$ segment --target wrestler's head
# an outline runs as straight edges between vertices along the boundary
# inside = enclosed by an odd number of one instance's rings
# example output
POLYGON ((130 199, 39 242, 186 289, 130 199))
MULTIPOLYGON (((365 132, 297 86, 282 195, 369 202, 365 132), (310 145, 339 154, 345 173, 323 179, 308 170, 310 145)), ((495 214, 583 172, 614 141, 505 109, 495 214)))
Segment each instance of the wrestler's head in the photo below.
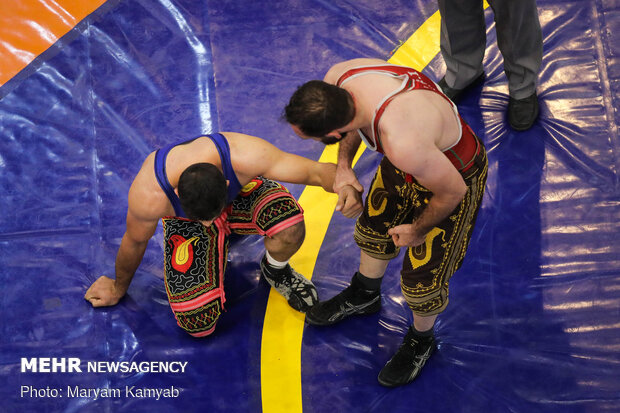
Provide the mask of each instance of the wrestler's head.
POLYGON ((201 221, 211 221, 219 216, 225 207, 227 202, 227 183, 225 178, 220 170, 212 164, 208 163, 197 163, 190 166, 184 170, 179 179, 178 188, 178 194, 182 208, 188 218, 192 220, 201 221))
POLYGON ((336 143, 342 139, 344 131, 340 130, 352 121, 355 115, 355 109, 354 102, 350 94, 345 89, 317 80, 313 80, 306 83, 298 88, 292 96, 284 111, 284 118, 292 127, 296 134, 305 139, 312 138, 320 141, 327 145, 336 143))

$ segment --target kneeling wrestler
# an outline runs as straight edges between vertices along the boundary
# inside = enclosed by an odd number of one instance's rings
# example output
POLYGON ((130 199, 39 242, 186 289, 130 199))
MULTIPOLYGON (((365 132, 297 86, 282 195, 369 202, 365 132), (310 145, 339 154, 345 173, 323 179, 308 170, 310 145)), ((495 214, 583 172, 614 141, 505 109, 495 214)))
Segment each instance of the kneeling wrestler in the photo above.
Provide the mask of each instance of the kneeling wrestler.
MULTIPOLYGON (((318 300, 316 289, 312 283, 288 264, 289 259, 300 247, 304 239, 305 229, 302 209, 287 189, 276 181, 319 186, 331 193, 335 176, 335 164, 317 162, 282 151, 263 139, 238 133, 226 132, 207 135, 169 145, 148 155, 129 190, 126 229, 117 254, 115 266, 116 278, 101 276, 87 290, 85 297, 94 307, 113 306, 124 296, 143 257, 149 240, 155 232, 160 218, 163 222, 165 284, 169 302, 179 326, 193 336, 202 337, 212 333, 224 307, 225 299, 223 280, 227 259, 228 237, 231 233, 263 235, 266 250, 260 264, 262 275, 288 302, 296 311, 307 312, 318 300)), ((361 210, 361 197, 355 189, 348 187, 340 191, 339 208, 346 217, 356 216, 361 210)))

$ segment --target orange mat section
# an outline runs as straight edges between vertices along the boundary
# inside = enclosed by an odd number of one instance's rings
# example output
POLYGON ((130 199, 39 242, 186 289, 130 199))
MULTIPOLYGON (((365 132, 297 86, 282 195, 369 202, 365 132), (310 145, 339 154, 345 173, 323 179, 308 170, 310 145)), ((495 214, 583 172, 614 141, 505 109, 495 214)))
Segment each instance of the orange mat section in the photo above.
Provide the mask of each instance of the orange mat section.
POLYGON ((0 5, 0 87, 23 69, 58 40, 72 29, 83 19, 107 1, 105 0, 1 0, 0 5))

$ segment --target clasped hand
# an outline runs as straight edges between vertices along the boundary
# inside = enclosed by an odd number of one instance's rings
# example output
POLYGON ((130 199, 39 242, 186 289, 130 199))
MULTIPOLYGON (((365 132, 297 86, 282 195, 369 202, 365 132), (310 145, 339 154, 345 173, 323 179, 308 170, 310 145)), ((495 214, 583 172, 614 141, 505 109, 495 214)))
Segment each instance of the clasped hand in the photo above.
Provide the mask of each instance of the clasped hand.
POLYGON ((361 196, 361 192, 349 185, 345 185, 338 192, 338 201, 336 207, 336 211, 340 211, 346 218, 353 218, 359 216, 363 209, 363 204, 361 196))
POLYGON ((363 209, 363 202, 361 196, 363 192, 363 187, 359 182, 353 170, 349 168, 338 168, 336 174, 333 186, 334 192, 338 194, 338 202, 336 206, 336 210, 341 212, 346 218, 353 218, 359 215, 363 209))

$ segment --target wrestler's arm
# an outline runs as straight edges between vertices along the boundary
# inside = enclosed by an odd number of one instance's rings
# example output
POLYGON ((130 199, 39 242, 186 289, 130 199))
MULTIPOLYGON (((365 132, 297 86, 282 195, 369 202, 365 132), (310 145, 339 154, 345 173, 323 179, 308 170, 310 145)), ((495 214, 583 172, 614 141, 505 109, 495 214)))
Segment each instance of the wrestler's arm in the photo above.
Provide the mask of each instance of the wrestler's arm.
POLYGON ((318 186, 329 192, 334 192, 333 185, 336 169, 336 165, 332 163, 326 163, 314 161, 298 155, 292 154, 284 151, 263 140, 260 144, 255 145, 252 152, 254 157, 253 164, 256 169, 255 175, 261 175, 274 180, 291 183, 318 186))
POLYGON ((159 219, 152 216, 144 208, 145 203, 140 201, 140 196, 130 190, 129 197, 129 205, 126 222, 126 230, 122 238, 115 262, 115 268, 116 278, 112 279, 104 275, 98 278, 87 291, 84 298, 91 303, 93 307, 114 306, 126 294, 133 277, 142 260, 149 241, 155 232, 159 219))
POLYGON ((361 139, 357 131, 349 131, 339 143, 336 177, 334 181, 334 191, 337 192, 346 185, 350 185, 362 193, 363 187, 359 182, 352 168, 352 163, 355 155, 361 143, 361 139))
MULTIPOLYGON (((278 181, 317 186, 321 186, 326 192, 333 192, 334 182, 336 174, 336 165, 332 163, 317 162, 297 155, 282 151, 270 143, 263 141, 257 142, 252 151, 253 158, 252 163, 257 169, 254 174, 264 176, 278 181)), ((341 188, 338 192, 339 198, 336 209, 348 218, 360 215, 362 207, 360 192, 349 186, 341 188)))
MULTIPOLYGON (((363 187, 359 182, 352 168, 352 163, 355 155, 361 143, 361 139, 357 130, 347 132, 345 136, 339 143, 336 178, 335 178, 333 190, 339 193, 341 188, 347 185, 350 185, 362 193, 363 187)), ((333 66, 326 74, 323 80, 327 83, 335 85, 342 74, 351 67, 365 63, 367 59, 354 59, 349 61, 339 63, 333 66)))
POLYGON ((427 233, 443 220, 448 217, 463 199, 467 191, 467 187, 461 175, 443 153, 433 144, 428 141, 423 141, 409 147, 405 145, 390 148, 390 159, 395 166, 415 177, 418 182, 434 194, 421 214, 413 223, 396 226, 388 231, 397 246, 416 246, 423 243, 427 233))

